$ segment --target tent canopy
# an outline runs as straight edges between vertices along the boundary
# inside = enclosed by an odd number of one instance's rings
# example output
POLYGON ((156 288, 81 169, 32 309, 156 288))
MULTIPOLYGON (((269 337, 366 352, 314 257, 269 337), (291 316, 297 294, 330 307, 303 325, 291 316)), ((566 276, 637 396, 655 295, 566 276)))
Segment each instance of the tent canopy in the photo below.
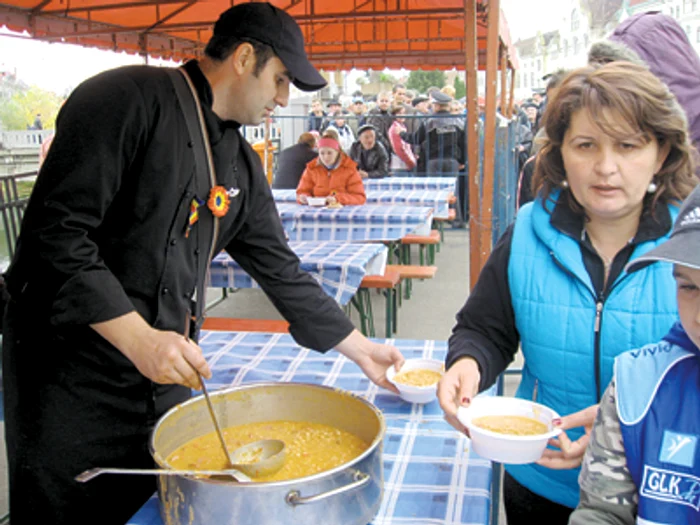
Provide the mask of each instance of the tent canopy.
MULTIPOLYGON (((465 2, 477 2, 477 39, 480 69, 484 69, 486 61, 486 18, 489 0, 271 0, 273 4, 291 14, 299 23, 304 33, 310 59, 317 68, 326 70, 373 69, 465 69, 465 2)), ((27 31, 32 38, 53 42, 62 42, 179 60, 200 56, 211 34, 213 25, 219 14, 234 3, 230 0, 0 0, 0 25, 15 31, 27 31)), ((499 41, 511 69, 517 69, 516 57, 504 16, 500 13, 499 41)))

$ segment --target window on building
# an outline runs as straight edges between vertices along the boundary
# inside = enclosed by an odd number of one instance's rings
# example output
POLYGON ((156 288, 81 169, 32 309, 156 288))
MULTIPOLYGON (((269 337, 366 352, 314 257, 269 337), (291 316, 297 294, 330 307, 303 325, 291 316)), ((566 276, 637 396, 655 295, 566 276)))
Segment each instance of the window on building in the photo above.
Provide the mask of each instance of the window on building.
POLYGON ((568 41, 565 39, 563 42, 563 56, 566 57, 567 57, 568 53, 568 41))
POLYGON ((696 10, 697 6, 697 0, 691 0, 691 10, 694 12, 696 10))
POLYGON ((537 61, 537 71, 540 72, 541 70, 541 61, 539 58, 537 61))
POLYGON ((571 14, 571 31, 574 32, 578 30, 580 26, 580 18, 579 13, 577 9, 574 9, 571 14))
POLYGON ((698 27, 696 31, 696 42, 699 43, 700 43, 700 27, 698 27))
POLYGON ((528 77, 526 73, 523 73, 523 87, 526 88, 528 87, 528 77))
POLYGON ((530 75, 530 83, 531 87, 535 87, 535 76, 534 72, 531 72, 530 75))
POLYGON ((572 49, 572 53, 575 57, 578 54, 579 50, 579 41, 577 37, 574 37, 573 40, 572 49))
POLYGON ((516 77, 516 89, 519 89, 521 86, 521 74, 517 74, 516 77))
POLYGON ((675 9, 675 16, 677 19, 680 18, 680 6, 676 6, 675 9))
POLYGON ((688 36, 691 34, 691 27, 688 25, 686 25, 685 31, 688 36))

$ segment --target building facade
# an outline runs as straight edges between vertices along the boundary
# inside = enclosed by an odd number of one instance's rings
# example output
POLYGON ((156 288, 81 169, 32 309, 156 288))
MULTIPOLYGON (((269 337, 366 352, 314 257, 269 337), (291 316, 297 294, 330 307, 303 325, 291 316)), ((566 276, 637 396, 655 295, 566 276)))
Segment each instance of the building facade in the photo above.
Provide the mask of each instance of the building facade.
POLYGON ((546 33, 538 32, 535 36, 517 41, 514 45, 517 50, 521 67, 516 76, 515 94, 517 100, 524 100, 532 96, 533 91, 545 88, 546 82, 542 77, 559 69, 572 69, 586 64, 588 50, 592 43, 606 38, 620 22, 631 16, 644 12, 657 11, 667 14, 677 20, 684 29, 696 51, 700 51, 700 0, 567 0, 569 5, 565 15, 555 30, 546 33))

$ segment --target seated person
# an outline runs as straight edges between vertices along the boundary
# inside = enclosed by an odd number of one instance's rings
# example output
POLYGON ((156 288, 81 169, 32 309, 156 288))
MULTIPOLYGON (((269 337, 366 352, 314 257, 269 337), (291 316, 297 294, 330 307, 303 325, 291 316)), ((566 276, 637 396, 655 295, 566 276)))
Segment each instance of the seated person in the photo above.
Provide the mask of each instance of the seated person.
POLYGON ((326 197, 326 204, 359 205, 366 203, 366 197, 363 184, 355 162, 343 152, 337 140, 325 135, 318 141, 319 151, 318 158, 313 160, 308 163, 297 188, 297 201, 301 204, 308 204, 308 197, 326 197))
POLYGON ((298 143, 281 151, 278 160, 278 168, 274 178, 272 187, 275 189, 296 189, 307 164, 312 160, 317 159, 318 153, 315 148, 317 139, 312 132, 304 132, 299 136, 298 143))
POLYGON ((627 270, 630 274, 656 260, 672 263, 676 286, 677 305, 680 319, 660 341, 620 355, 616 358, 614 376, 601 401, 599 411, 584 458, 580 478, 580 503, 570 518, 569 525, 598 523, 635 524, 697 524, 700 493, 700 464, 698 458, 700 435, 700 304, 700 187, 696 187, 680 210, 670 239, 628 265, 627 270))
POLYGON ((376 128, 368 124, 358 128, 358 139, 352 146, 350 150, 350 156, 357 164, 362 179, 369 178, 373 179, 386 177, 388 175, 389 157, 386 149, 380 142, 376 140, 376 128))

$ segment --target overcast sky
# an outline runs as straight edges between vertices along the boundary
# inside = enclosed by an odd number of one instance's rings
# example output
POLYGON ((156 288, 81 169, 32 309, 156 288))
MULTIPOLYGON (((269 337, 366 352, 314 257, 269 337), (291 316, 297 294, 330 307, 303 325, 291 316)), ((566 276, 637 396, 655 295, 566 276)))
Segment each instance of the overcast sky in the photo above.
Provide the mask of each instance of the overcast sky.
MULTIPOLYGON (((57 43, 51 44, 18 37, 6 36, 9 32, 0 28, 0 68, 12 70, 16 70, 20 79, 27 83, 62 94, 78 85, 83 80, 103 70, 127 64, 142 63, 140 57, 57 43)), ((535 35, 538 30, 547 31, 556 28, 563 11, 569 3, 561 0, 501 0, 501 5, 507 19, 513 41, 535 35)))
POLYGON ((543 32, 552 30, 557 28, 564 14, 570 3, 562 0, 501 0, 501 8, 505 14, 513 42, 522 39, 534 36, 538 30, 543 32))

